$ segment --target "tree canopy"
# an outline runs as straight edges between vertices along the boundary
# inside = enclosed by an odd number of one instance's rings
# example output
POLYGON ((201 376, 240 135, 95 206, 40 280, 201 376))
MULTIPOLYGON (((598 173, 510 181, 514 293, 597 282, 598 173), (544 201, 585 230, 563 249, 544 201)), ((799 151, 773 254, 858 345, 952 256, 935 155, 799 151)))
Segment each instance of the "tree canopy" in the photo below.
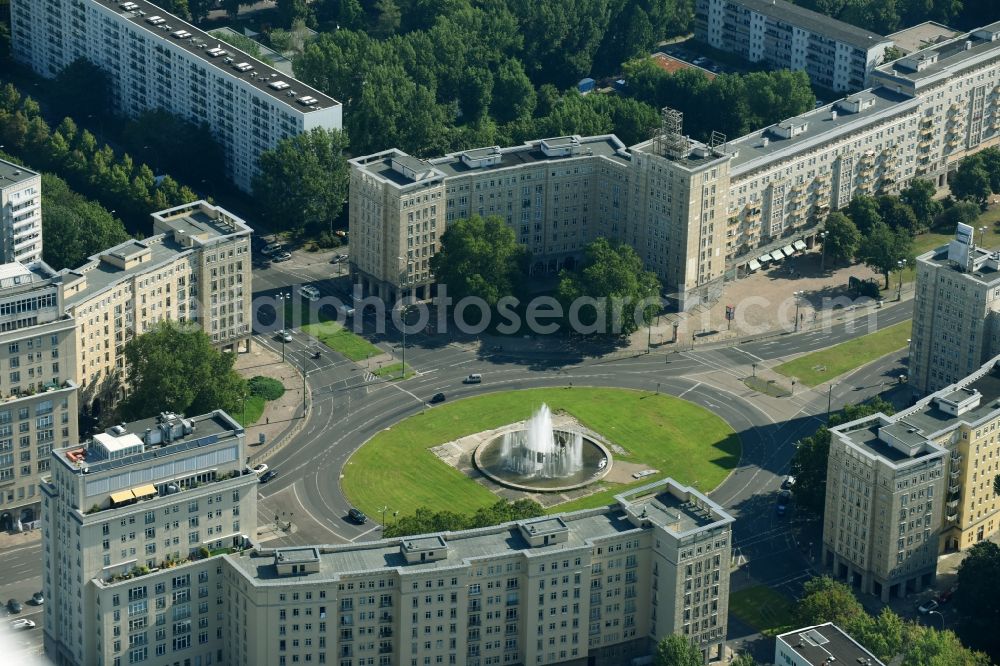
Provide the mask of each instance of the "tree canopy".
POLYGON ((838 210, 829 214, 826 220, 824 228, 827 235, 822 239, 826 260, 830 262, 831 266, 840 263, 850 262, 858 251, 860 245, 861 237, 859 230, 852 220, 838 210))
POLYGON ((434 512, 425 507, 420 507, 412 514, 406 515, 384 527, 383 537, 395 537, 443 531, 450 531, 486 527, 512 521, 537 517, 544 514, 544 509, 536 501, 525 499, 513 501, 501 500, 488 507, 479 509, 473 514, 460 514, 449 511, 434 512))
POLYGON ((253 190, 261 214, 272 230, 301 229, 314 233, 327 229, 340 215, 347 196, 349 184, 349 172, 344 153, 347 142, 346 136, 340 131, 315 128, 307 132, 281 140, 275 148, 262 154, 259 161, 259 172, 253 180, 253 190))
POLYGON ((703 666, 704 660, 700 649, 685 637, 677 634, 671 634, 660 641, 657 646, 655 658, 655 666, 703 666))
POLYGON ((100 205, 71 190, 65 181, 51 174, 42 173, 43 239, 43 259, 52 267, 58 270, 69 267, 77 267, 89 256, 127 240, 129 236, 122 222, 100 205))
POLYGON ((912 240, 908 231, 902 229, 894 230, 883 222, 878 222, 863 236, 858 252, 858 256, 866 265, 882 274, 885 279, 885 288, 889 288, 889 277, 891 272, 899 269, 899 262, 908 260, 911 254, 912 240))
MULTIPOLYGON (((960 618, 960 633, 964 641, 972 647, 986 651, 996 660, 1000 658, 1000 636, 996 630, 1000 625, 1000 546, 987 540, 974 544, 958 568, 958 588, 953 598, 960 618)), ((992 490, 999 490, 995 479, 992 490)))
POLYGON ((212 346, 210 337, 194 324, 163 321, 151 331, 137 336, 125 344, 124 355, 129 372, 130 394, 119 406, 119 415, 126 420, 134 420, 165 411, 187 414, 201 414, 217 409, 223 409, 233 414, 238 413, 247 384, 233 369, 235 355, 221 352, 212 346))
POLYGON ((585 247, 585 261, 580 271, 563 271, 558 288, 558 298, 568 316, 572 310, 573 303, 582 297, 605 300, 603 311, 593 306, 579 310, 580 322, 585 326, 596 325, 595 330, 602 334, 627 335, 638 329, 640 325, 647 323, 659 308, 660 282, 652 272, 644 270, 641 258, 632 247, 625 245, 612 245, 606 238, 599 238, 585 247), (621 305, 619 313, 616 304, 621 305))
POLYGON ((441 236, 441 247, 429 262, 437 283, 447 285, 449 295, 457 301, 468 296, 481 297, 489 306, 496 306, 499 300, 506 296, 519 296, 523 294, 524 280, 528 270, 529 254, 526 248, 516 242, 514 231, 498 216, 482 217, 475 215, 470 218, 452 222, 441 236))

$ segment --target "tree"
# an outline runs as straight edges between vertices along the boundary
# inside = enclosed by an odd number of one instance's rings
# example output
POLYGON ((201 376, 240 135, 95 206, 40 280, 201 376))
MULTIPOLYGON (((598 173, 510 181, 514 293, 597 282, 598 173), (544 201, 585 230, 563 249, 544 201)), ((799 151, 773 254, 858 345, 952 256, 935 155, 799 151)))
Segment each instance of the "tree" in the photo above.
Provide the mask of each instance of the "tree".
MULTIPOLYGON (((1000 655, 1000 638, 996 629, 1000 626, 1000 546, 988 540, 977 542, 968 552, 958 569, 958 588, 953 596, 960 620, 959 627, 963 640, 972 647, 986 651, 996 660, 1000 655)), ((994 479, 994 490, 998 484, 994 479)))
POLYGON ((526 248, 517 243, 513 230, 498 216, 482 217, 475 215, 470 218, 451 223, 441 237, 441 249, 430 259, 430 266, 438 283, 447 285, 449 295, 457 301, 468 296, 480 297, 491 306, 495 306, 502 297, 513 295, 518 296, 522 294, 529 261, 529 254, 526 248))
POLYGON ((251 38, 239 33, 229 32, 221 30, 218 30, 208 33, 213 37, 232 46, 248 55, 258 59, 262 59, 262 52, 259 43, 251 38))
POLYGON ((537 103, 535 90, 520 61, 513 59, 508 59, 500 65, 494 82, 491 113, 499 122, 508 122, 519 118, 530 117, 537 103))
POLYGON ((188 0, 188 6, 191 18, 194 23, 199 23, 206 18, 215 5, 215 0, 188 0))
POLYGON ((867 235, 877 224, 883 222, 877 201, 872 197, 861 195, 856 195, 850 202, 847 208, 847 215, 854 223, 863 236, 867 235))
POLYGON ((399 28, 401 20, 401 12, 395 0, 375 0, 374 6, 377 18, 373 27, 375 34, 383 37, 387 37, 394 34, 399 28))
POLYGON ((928 228, 942 209, 942 204, 933 198, 935 194, 935 187, 932 181, 918 178, 913 178, 905 189, 901 191, 900 196, 901 200, 910 206, 922 228, 928 228))
MULTIPOLYGON (((901 666, 990 666, 991 661, 985 653, 971 651, 963 645, 953 631, 940 631, 912 623, 906 627, 901 666)), ((989 629, 987 638, 992 638, 996 628, 995 624, 989 629)))
POLYGON ((856 616, 851 624, 843 628, 857 641, 887 664, 902 651, 906 629, 906 624, 902 618, 886 606, 875 619, 866 614, 856 616))
POLYGON ((166 320, 147 333, 135 337, 125 345, 124 354, 129 373, 131 393, 119 406, 120 417, 126 420, 134 420, 165 411, 180 413, 200 414, 216 409, 222 409, 234 414, 238 413, 246 383, 233 370, 235 355, 221 352, 212 346, 210 338, 197 325, 166 320))
POLYGON ((825 225, 826 236, 822 240, 826 257, 831 265, 851 261, 858 251, 861 239, 860 232, 852 220, 842 213, 836 211, 828 215, 825 225))
POLYGON ((89 200, 71 190, 64 180, 45 172, 42 176, 43 226, 43 259, 56 270, 80 266, 87 257, 129 239, 122 222, 97 203, 89 200))
POLYGON ((898 47, 893 45, 894 46, 887 46, 884 50, 882 61, 882 63, 887 63, 898 59, 904 56, 905 52, 898 47))
POLYGON ((981 150, 978 154, 982 161, 983 167, 989 176, 990 182, 990 188, 993 193, 1000 192, 1000 149, 994 146, 981 150))
POLYGON ((488 507, 477 510, 475 514, 469 515, 459 514, 449 511, 434 512, 426 507, 420 507, 411 515, 406 515, 383 527, 383 537, 395 537, 443 531, 451 531, 487 527, 509 522, 537 517, 544 514, 543 506, 532 500, 522 499, 513 502, 501 500, 488 507))
POLYGON ((262 216, 274 230, 288 229, 316 233, 328 228, 341 213, 348 192, 349 172, 344 153, 347 143, 346 137, 340 130, 315 129, 281 140, 275 148, 262 154, 259 161, 259 172, 253 181, 253 189, 262 216))
POLYGON ((648 323, 658 308, 661 285, 654 274, 643 269, 642 260, 632 247, 625 245, 613 246, 606 238, 599 238, 586 246, 583 267, 578 271, 563 271, 558 288, 558 297, 568 316, 574 302, 582 297, 598 299, 604 302, 603 312, 597 306, 580 309, 580 323, 587 327, 594 326, 596 330, 606 335, 629 335, 642 325, 648 323))
POLYGON ((956 201, 944 209, 935 219, 933 228, 953 234, 958 224, 965 224, 970 226, 974 226, 982 212, 979 205, 970 201, 956 201))
POLYGON ((916 234, 919 229, 919 224, 916 216, 912 208, 895 196, 883 195, 878 198, 879 213, 883 220, 891 229, 904 231, 912 235, 916 234))
POLYGON ((990 175, 985 166, 983 159, 980 155, 972 155, 962 160, 957 171, 953 173, 949 179, 949 186, 953 195, 957 198, 974 202, 981 207, 985 205, 991 193, 990 175))
POLYGON ((750 653, 742 652, 737 655, 730 663, 730 666, 759 666, 759 664, 750 653))
POLYGON ((306 20, 310 15, 309 7, 305 0, 276 0, 276 5, 280 23, 284 26, 291 27, 295 21, 302 20, 306 20))
POLYGON ((1000 474, 995 476, 993 483, 993 490, 995 495, 1000 495, 1000 474))
POLYGON ((671 634, 658 643, 654 662, 656 666, 703 666, 704 660, 700 649, 683 636, 676 634, 671 634))
POLYGON ((831 622, 841 627, 850 627, 859 617, 866 616, 866 612, 849 587, 843 583, 826 576, 822 576, 807 581, 804 586, 803 596, 796 610, 797 618, 800 625, 807 626, 831 622))
POLYGON ((877 222, 862 239, 859 249, 858 256, 866 265, 882 274, 885 278, 885 288, 888 289, 890 272, 897 269, 899 261, 908 259, 911 251, 912 241, 909 233, 904 230, 892 230, 883 222, 877 222))

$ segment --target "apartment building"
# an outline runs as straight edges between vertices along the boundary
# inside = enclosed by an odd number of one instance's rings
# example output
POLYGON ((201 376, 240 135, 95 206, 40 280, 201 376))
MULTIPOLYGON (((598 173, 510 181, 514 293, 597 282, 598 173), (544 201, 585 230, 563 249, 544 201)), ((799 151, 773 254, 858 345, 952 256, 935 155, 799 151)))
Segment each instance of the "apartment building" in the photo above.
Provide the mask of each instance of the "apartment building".
POLYGON ((868 75, 875 66, 883 62, 885 49, 894 43, 888 38, 783 0, 697 0, 695 8, 695 37, 715 48, 733 53, 752 63, 765 63, 769 68, 806 71, 813 83, 838 92, 858 91, 866 87, 868 75))
POLYGON ((962 379, 980 368, 984 362, 1000 353, 1000 253, 976 247, 973 228, 963 224, 959 226, 954 241, 916 257, 916 279, 913 324, 909 351, 910 383, 914 391, 921 395, 937 391, 962 379))
POLYGON ((0 159, 0 262, 5 263, 17 262, 27 264, 40 261, 42 257, 41 184, 41 178, 39 174, 23 167, 0 159))
POLYGON ((225 153, 228 177, 240 188, 249 192, 261 153, 275 147, 280 140, 315 128, 340 129, 342 125, 342 104, 208 34, 146 0, 13 0, 11 4, 12 56, 42 76, 53 77, 75 60, 85 58, 107 73, 116 112, 131 119, 154 109, 163 109, 193 123, 207 125, 225 153))
POLYGON ((832 623, 802 628, 784 633, 776 637, 774 664, 778 666, 828 666, 835 663, 856 664, 864 666, 885 666, 885 664, 836 625, 832 623))
POLYGON ((102 411, 104 403, 120 400, 127 389, 123 351, 126 343, 134 336, 149 331, 160 321, 190 322, 200 327, 220 349, 248 350, 251 336, 251 287, 250 227, 227 211, 202 200, 153 213, 153 235, 143 240, 130 240, 90 257, 82 267, 60 271, 64 309, 76 322, 77 345, 74 374, 81 389, 80 403, 96 414, 102 411))
POLYGON ((510 147, 488 147, 422 160, 395 149, 353 159, 348 216, 352 232, 351 265, 356 280, 368 292, 393 302, 401 295, 430 298, 434 281, 428 265, 449 222, 473 215, 500 215, 532 254, 531 274, 553 273, 576 265, 587 242, 601 236, 630 244, 682 309, 719 297, 724 282, 809 246, 830 211, 844 208, 854 196, 897 192, 916 176, 944 185, 947 173, 964 156, 1000 142, 1000 22, 939 43, 870 72, 874 87, 733 140, 716 133, 706 145, 684 135, 682 114, 666 108, 656 138, 627 148, 613 135, 545 138, 510 147))
POLYGON ((245 470, 245 430, 227 414, 218 411, 188 419, 171 413, 116 427, 81 444, 53 451, 51 477, 43 487, 43 563, 44 625, 46 652, 56 663, 105 666, 173 661, 206 665, 236 663, 225 658, 223 629, 227 612, 223 554, 248 542, 243 533, 253 534, 257 524, 256 475, 245 470))
POLYGON ((77 400, 76 385, 72 380, 73 362, 75 355, 75 325, 72 318, 63 314, 57 274, 41 261, 31 264, 7 263, 0 266, 0 530, 10 530, 38 519, 41 505, 40 479, 48 474, 50 450, 78 441, 77 400))
POLYGON ((893 417, 877 414, 833 428, 831 432, 823 531, 823 563, 837 577, 845 580, 854 587, 887 601, 924 589, 934 582, 942 528, 945 518, 946 492, 950 454, 944 446, 928 438, 903 415, 893 417))

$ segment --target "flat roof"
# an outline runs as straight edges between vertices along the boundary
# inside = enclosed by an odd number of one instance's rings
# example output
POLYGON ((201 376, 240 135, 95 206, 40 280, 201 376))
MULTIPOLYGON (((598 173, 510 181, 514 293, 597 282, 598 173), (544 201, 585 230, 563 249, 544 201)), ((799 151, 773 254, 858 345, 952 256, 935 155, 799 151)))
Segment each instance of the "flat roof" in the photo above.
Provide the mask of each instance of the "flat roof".
POLYGON ((884 87, 876 87, 855 95, 873 101, 869 107, 856 113, 849 113, 838 106, 841 100, 761 129, 727 143, 726 151, 739 151, 730 164, 733 176, 765 166, 772 160, 782 159, 792 154, 800 154, 804 146, 811 144, 819 145, 830 140, 846 136, 854 127, 880 121, 897 113, 902 113, 919 105, 920 100, 884 87), (790 138, 781 138, 774 128, 790 123, 806 126, 804 130, 790 138), (835 119, 832 111, 838 111, 835 119))
POLYGON ((282 563, 291 563, 312 562, 318 560, 319 554, 317 547, 308 546, 306 547, 282 548, 275 551, 275 555, 282 563))
POLYGON ((338 101, 299 81, 200 29, 147 0, 89 0, 111 9, 145 32, 197 56, 199 60, 238 79, 264 93, 275 100, 304 113, 340 105, 338 101), (295 100, 306 95, 317 100, 316 105, 308 106, 299 104, 295 100), (206 50, 217 47, 221 48, 230 54, 212 58, 206 50), (250 64, 253 68, 242 73, 232 67, 241 63, 250 64), (146 21, 157 16, 167 20, 156 27, 146 21), (181 30, 190 33, 190 37, 178 39, 171 34, 181 30), (290 85, 280 90, 273 88, 269 84, 283 81, 290 85), (129 1, 136 6, 130 10, 125 10, 120 7, 129 1), (233 58, 229 63, 225 62, 227 57, 233 58), (169 24, 170 30, 161 29, 169 24), (287 95, 292 90, 296 95, 287 95))
POLYGON ((831 656, 834 663, 855 665, 868 663, 872 666, 884 666, 883 662, 831 622, 826 624, 798 629, 779 635, 778 640, 785 644, 811 666, 829 666, 831 656))
POLYGON ((173 230, 202 240, 215 237, 223 237, 239 233, 252 233, 252 229, 247 226, 243 228, 233 228, 222 220, 215 218, 201 210, 196 210, 184 214, 159 218, 160 223, 169 227, 173 230))
POLYGON ((755 12, 772 18, 783 23, 794 25, 810 31, 862 49, 868 49, 879 44, 890 41, 887 37, 878 34, 783 0, 730 0, 731 4, 741 5, 755 12))
POLYGON ((717 74, 694 64, 674 57, 661 52, 652 53, 650 57, 658 67, 669 73, 675 73, 684 69, 691 69, 700 72, 710 80, 716 78, 717 74))
POLYGON ((106 433, 95 434, 93 439, 100 444, 110 453, 128 449, 132 447, 143 445, 143 441, 133 433, 126 433, 120 436, 116 436, 106 433))
POLYGON ((919 82, 959 68, 970 62, 990 57, 991 52, 995 57, 1000 57, 1000 41, 994 41, 975 36, 978 30, 995 31, 1000 30, 997 23, 962 34, 953 39, 942 42, 910 54, 906 57, 925 60, 936 56, 937 61, 926 65, 919 72, 900 68, 899 61, 887 63, 877 68, 878 72, 885 77, 919 82), (966 42, 970 42, 970 47, 966 49, 966 42))
POLYGON ((887 38, 891 39, 896 47, 908 54, 931 46, 939 42, 954 38, 961 32, 931 20, 889 34, 887 38))
POLYGON ((4 189, 16 185, 33 178, 38 177, 38 173, 20 165, 0 159, 0 189, 4 189))
POLYGON ((970 253, 972 257, 973 270, 963 270, 953 261, 948 258, 948 245, 944 245, 920 255, 915 259, 919 262, 930 264, 945 270, 953 271, 957 277, 974 281, 986 286, 991 286, 1000 281, 1000 271, 990 266, 987 260, 992 255, 1000 252, 1000 250, 990 250, 980 247, 973 247, 970 253))

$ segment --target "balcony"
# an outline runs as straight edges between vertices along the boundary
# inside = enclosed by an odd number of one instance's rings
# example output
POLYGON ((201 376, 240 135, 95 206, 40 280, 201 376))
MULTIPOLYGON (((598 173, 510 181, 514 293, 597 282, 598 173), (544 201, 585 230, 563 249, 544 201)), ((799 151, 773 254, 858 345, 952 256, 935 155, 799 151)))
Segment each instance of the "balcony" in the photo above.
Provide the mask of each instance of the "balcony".
POLYGON ((958 499, 952 499, 954 500, 950 500, 946 503, 946 507, 950 510, 957 510, 958 506, 958 499))
POLYGON ((958 516, 957 512, 951 513, 953 512, 949 512, 946 516, 946 521, 949 523, 957 523, 958 520, 958 516))
POLYGON ((962 455, 956 452, 952 452, 951 461, 952 465, 960 465, 963 459, 962 455))
POLYGON ((959 479, 960 473, 960 468, 954 465, 949 472, 950 479, 955 480, 959 479))
POLYGON ((960 484, 956 483, 951 485, 948 488, 948 492, 954 494, 958 493, 960 490, 960 484))

